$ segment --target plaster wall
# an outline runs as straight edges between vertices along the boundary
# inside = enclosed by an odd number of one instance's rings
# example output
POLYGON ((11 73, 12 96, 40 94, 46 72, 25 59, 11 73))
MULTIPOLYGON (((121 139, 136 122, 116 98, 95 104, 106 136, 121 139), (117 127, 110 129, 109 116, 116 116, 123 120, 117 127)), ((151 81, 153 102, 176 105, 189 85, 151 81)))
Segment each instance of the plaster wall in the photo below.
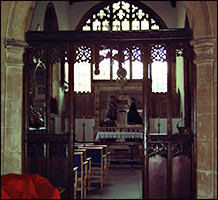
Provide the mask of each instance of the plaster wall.
POLYGON ((47 6, 49 2, 52 2, 55 8, 58 23, 58 27, 60 31, 66 30, 70 30, 70 25, 72 20, 70 16, 70 9, 69 2, 67 1, 37 1, 37 4, 35 8, 33 16, 30 30, 32 31, 36 30, 37 25, 39 24, 41 32, 42 30, 43 32, 44 19, 47 6))
POLYGON ((177 28, 184 28, 185 24, 186 8, 185 10, 184 2, 180 1, 176 1, 176 8, 177 18, 176 16, 177 24, 177 28))
POLYGON ((170 1, 142 1, 145 5, 149 6, 154 11, 163 19, 166 24, 168 28, 176 28, 177 26, 177 20, 176 22, 177 17, 176 8, 173 8, 171 5, 170 1))

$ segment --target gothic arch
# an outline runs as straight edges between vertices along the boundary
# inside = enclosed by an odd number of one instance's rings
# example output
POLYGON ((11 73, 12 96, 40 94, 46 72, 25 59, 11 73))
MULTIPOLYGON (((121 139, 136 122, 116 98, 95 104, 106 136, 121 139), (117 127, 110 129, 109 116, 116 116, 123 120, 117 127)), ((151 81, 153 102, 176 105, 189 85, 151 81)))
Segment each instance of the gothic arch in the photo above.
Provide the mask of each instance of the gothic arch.
POLYGON ((213 20, 211 15, 212 11, 209 5, 209 2, 207 1, 185 1, 184 4, 185 5, 189 21, 190 26, 193 31, 194 35, 193 36, 194 39, 206 38, 210 38, 215 36, 214 32, 214 28, 215 22, 213 25, 213 20))
MULTIPOLYGON (((102 2, 96 5, 86 12, 81 19, 75 30, 82 30, 82 28, 86 21, 96 13, 105 7, 112 4, 116 3, 118 1, 102 1, 102 2)), ((129 2, 143 10, 149 11, 148 12, 149 14, 152 18, 157 20, 160 25, 160 28, 167 28, 167 25, 165 23, 158 14, 154 12, 151 8, 140 2, 135 1, 133 2, 129 2)))
POLYGON ((33 12, 35 7, 37 3, 36 1, 12 1, 11 3, 10 10, 8 13, 8 18, 6 26, 6 33, 5 38, 10 40, 12 39, 21 41, 25 41, 25 32, 29 30, 31 24, 33 12))

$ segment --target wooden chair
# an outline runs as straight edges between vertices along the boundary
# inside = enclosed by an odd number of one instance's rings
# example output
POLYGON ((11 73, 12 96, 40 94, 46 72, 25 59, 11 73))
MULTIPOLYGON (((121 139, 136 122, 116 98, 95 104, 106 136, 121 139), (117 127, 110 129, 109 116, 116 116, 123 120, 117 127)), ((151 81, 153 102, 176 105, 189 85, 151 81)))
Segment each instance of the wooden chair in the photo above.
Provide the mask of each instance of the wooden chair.
POLYGON ((86 198, 86 185, 87 179, 86 181, 87 175, 87 168, 88 162, 84 160, 84 157, 83 152, 74 152, 73 161, 73 165, 74 167, 78 167, 78 182, 77 191, 80 191, 81 193, 81 199, 86 198))
POLYGON ((106 163, 107 165, 106 159, 106 155, 103 155, 103 147, 99 146, 100 147, 90 146, 86 146, 84 147, 77 147, 80 148, 84 148, 86 149, 87 157, 91 157, 92 162, 91 163, 92 170, 91 171, 91 178, 100 178, 101 187, 103 187, 105 181, 104 180, 106 172, 106 163))
POLYGON ((108 149, 108 145, 104 144, 91 144, 87 143, 83 145, 87 146, 90 147, 90 146, 99 147, 103 147, 103 154, 105 158, 107 164, 106 165, 106 170, 104 178, 104 184, 107 182, 109 174, 110 164, 110 153, 108 149))
POLYGON ((88 170, 87 177, 84 178, 87 180, 86 186, 87 184, 88 186, 88 191, 92 190, 91 189, 90 184, 91 186, 91 157, 88 157, 87 159, 86 149, 84 148, 80 148, 78 149, 74 149, 74 152, 83 152, 84 157, 84 161, 85 159, 88 163, 87 172, 88 170))
POLYGON ((76 199, 76 198, 77 194, 76 196, 77 192, 78 178, 78 167, 74 167, 73 170, 73 177, 74 191, 74 199, 76 199))

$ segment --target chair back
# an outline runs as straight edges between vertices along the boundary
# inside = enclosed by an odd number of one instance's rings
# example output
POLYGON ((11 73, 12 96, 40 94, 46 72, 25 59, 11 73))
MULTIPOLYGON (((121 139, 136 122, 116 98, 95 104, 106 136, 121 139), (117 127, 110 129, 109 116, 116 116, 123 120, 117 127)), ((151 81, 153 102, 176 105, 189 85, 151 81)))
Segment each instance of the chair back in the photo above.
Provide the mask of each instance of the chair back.
MULTIPOLYGON (((102 147, 86 146, 84 147, 83 148, 85 148, 86 149, 86 153, 87 157, 91 157, 92 161, 92 163, 99 163, 103 162, 103 147, 102 147)), ((81 148, 82 147, 78 147, 81 148)))
POLYGON ((73 161, 73 167, 76 167, 77 165, 78 169, 78 175, 83 174, 80 172, 84 170, 83 167, 83 152, 74 152, 73 161))
POLYGON ((100 144, 90 144, 88 143, 84 145, 87 147, 103 147, 103 154, 105 155, 108 151, 108 145, 100 144))
POLYGON ((82 152, 83 154, 83 160, 84 162, 87 158, 86 149, 84 148, 77 148, 79 149, 74 149, 74 152, 82 152))

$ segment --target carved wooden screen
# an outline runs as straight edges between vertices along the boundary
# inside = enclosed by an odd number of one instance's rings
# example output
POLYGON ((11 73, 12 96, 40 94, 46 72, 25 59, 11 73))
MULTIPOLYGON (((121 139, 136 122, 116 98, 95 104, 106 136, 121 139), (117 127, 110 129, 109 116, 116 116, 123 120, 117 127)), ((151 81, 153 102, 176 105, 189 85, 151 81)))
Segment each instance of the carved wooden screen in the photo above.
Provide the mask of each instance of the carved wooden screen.
MULTIPOLYGON (((61 31, 56 33, 34 32, 28 32, 26 36, 30 47, 26 49, 25 60, 25 72, 24 81, 25 85, 24 102, 24 147, 26 173, 38 173, 49 178, 57 186, 66 186, 69 197, 72 195, 72 163, 71 154, 73 150, 74 124, 74 119, 76 113, 74 109, 75 101, 73 89, 73 65, 76 59, 76 50, 78 46, 85 45, 91 48, 91 62, 96 65, 94 71, 99 72, 98 67, 100 59, 99 50, 105 45, 109 47, 118 49, 119 70, 117 74, 119 78, 121 91, 125 85, 125 81, 126 74, 122 64, 124 56, 123 51, 127 46, 137 46, 141 49, 144 68, 142 87, 143 117, 143 128, 144 132, 143 145, 144 158, 143 167, 143 198, 192 198, 193 184, 192 180, 193 172, 193 140, 194 136, 193 113, 193 106, 191 111, 188 111, 189 105, 185 108, 186 112, 185 118, 187 118, 184 128, 189 128, 184 131, 184 129, 176 133, 172 133, 172 118, 174 114, 171 69, 176 56, 180 51, 189 63, 192 59, 192 51, 189 45, 192 35, 191 30, 179 29, 177 30, 167 30, 136 32, 101 32, 61 31), (166 96, 167 134, 159 135, 150 134, 150 127, 149 120, 152 114, 152 109, 149 108, 150 99, 152 98, 150 88, 148 76, 148 67, 152 60, 151 52, 154 45, 161 45, 167 50, 166 59, 168 63, 168 91, 166 96), (67 58, 69 65, 70 74, 69 79, 69 88, 67 106, 68 134, 53 134, 50 121, 52 116, 50 105, 51 97, 57 97, 57 91, 53 88, 57 87, 58 77, 51 77, 52 72, 59 63, 67 58), (38 104, 32 101, 35 93, 32 88, 37 88, 37 92, 42 96, 44 104, 38 104), (33 113, 37 115, 39 121, 44 123, 29 123, 33 113), (64 170, 64 175, 55 173, 55 169, 61 172, 64 170), (40 75, 38 81, 34 73, 40 75), (55 163, 57 163, 56 168, 50 166, 55 163), (44 94, 39 87, 45 88, 44 94), (186 185, 184 190, 179 185, 186 185), (153 166, 157 166, 157 171, 153 166), (37 85, 33 86, 37 81, 37 85), (185 176, 180 175, 185 173, 185 176)), ((191 77, 186 77, 185 86, 188 87, 192 80, 191 77)), ((190 74, 191 69, 186 66, 186 74, 190 74)), ((191 98, 185 98, 186 101, 194 100, 192 95, 191 98)), ((188 94, 192 88, 188 89, 188 94)))
MULTIPOLYGON (((72 132, 63 132, 61 131, 55 132, 55 121, 58 118, 63 118, 63 108, 61 107, 60 94, 64 94, 61 87, 61 62, 69 55, 68 44, 63 42, 61 43, 51 43, 43 41, 33 41, 28 39, 29 46, 26 50, 24 58, 25 65, 24 70, 24 104, 25 108, 23 113, 24 115, 23 131, 24 129, 23 140, 24 164, 24 173, 37 173, 49 179, 54 187, 60 188, 58 187, 66 188, 66 194, 70 197, 73 189, 72 176, 72 160, 71 158, 72 148, 71 144, 72 140, 72 132)), ((73 112, 71 104, 70 102, 68 106, 67 118, 69 119, 68 130, 71 130, 72 126, 71 121, 71 112, 73 112)), ((72 98, 68 96, 69 100, 72 98)))
MULTIPOLYGON (((183 56, 187 63, 191 63, 193 58, 193 53, 187 42, 177 43, 170 42, 168 43, 155 43, 158 45, 164 46, 167 52, 166 60, 168 63, 168 93, 152 93, 149 98, 145 96, 145 99, 149 102, 145 106, 145 110, 147 109, 148 113, 147 124, 146 145, 146 151, 144 163, 145 169, 143 197, 150 199, 182 199, 193 198, 194 192, 194 168, 193 170, 194 162, 193 152, 194 134, 194 127, 192 111, 188 110, 188 102, 185 102, 185 116, 180 116, 180 110, 179 106, 181 100, 180 93, 174 93, 173 83, 172 79, 173 67, 176 57, 183 56), (152 133, 150 126, 150 119, 155 116, 161 117, 167 117, 166 125, 167 129, 166 133, 152 133), (179 127, 177 123, 178 132, 173 132, 172 121, 175 116, 185 120, 184 127, 179 127)), ((193 96, 188 91, 192 91, 192 87, 194 74, 190 75, 191 69, 185 66, 186 73, 184 80, 186 87, 187 87, 185 99, 193 100, 193 96)), ((162 54, 158 55, 150 59, 161 59, 162 54)), ((147 52, 152 52, 152 48, 156 44, 152 44, 147 52)))

